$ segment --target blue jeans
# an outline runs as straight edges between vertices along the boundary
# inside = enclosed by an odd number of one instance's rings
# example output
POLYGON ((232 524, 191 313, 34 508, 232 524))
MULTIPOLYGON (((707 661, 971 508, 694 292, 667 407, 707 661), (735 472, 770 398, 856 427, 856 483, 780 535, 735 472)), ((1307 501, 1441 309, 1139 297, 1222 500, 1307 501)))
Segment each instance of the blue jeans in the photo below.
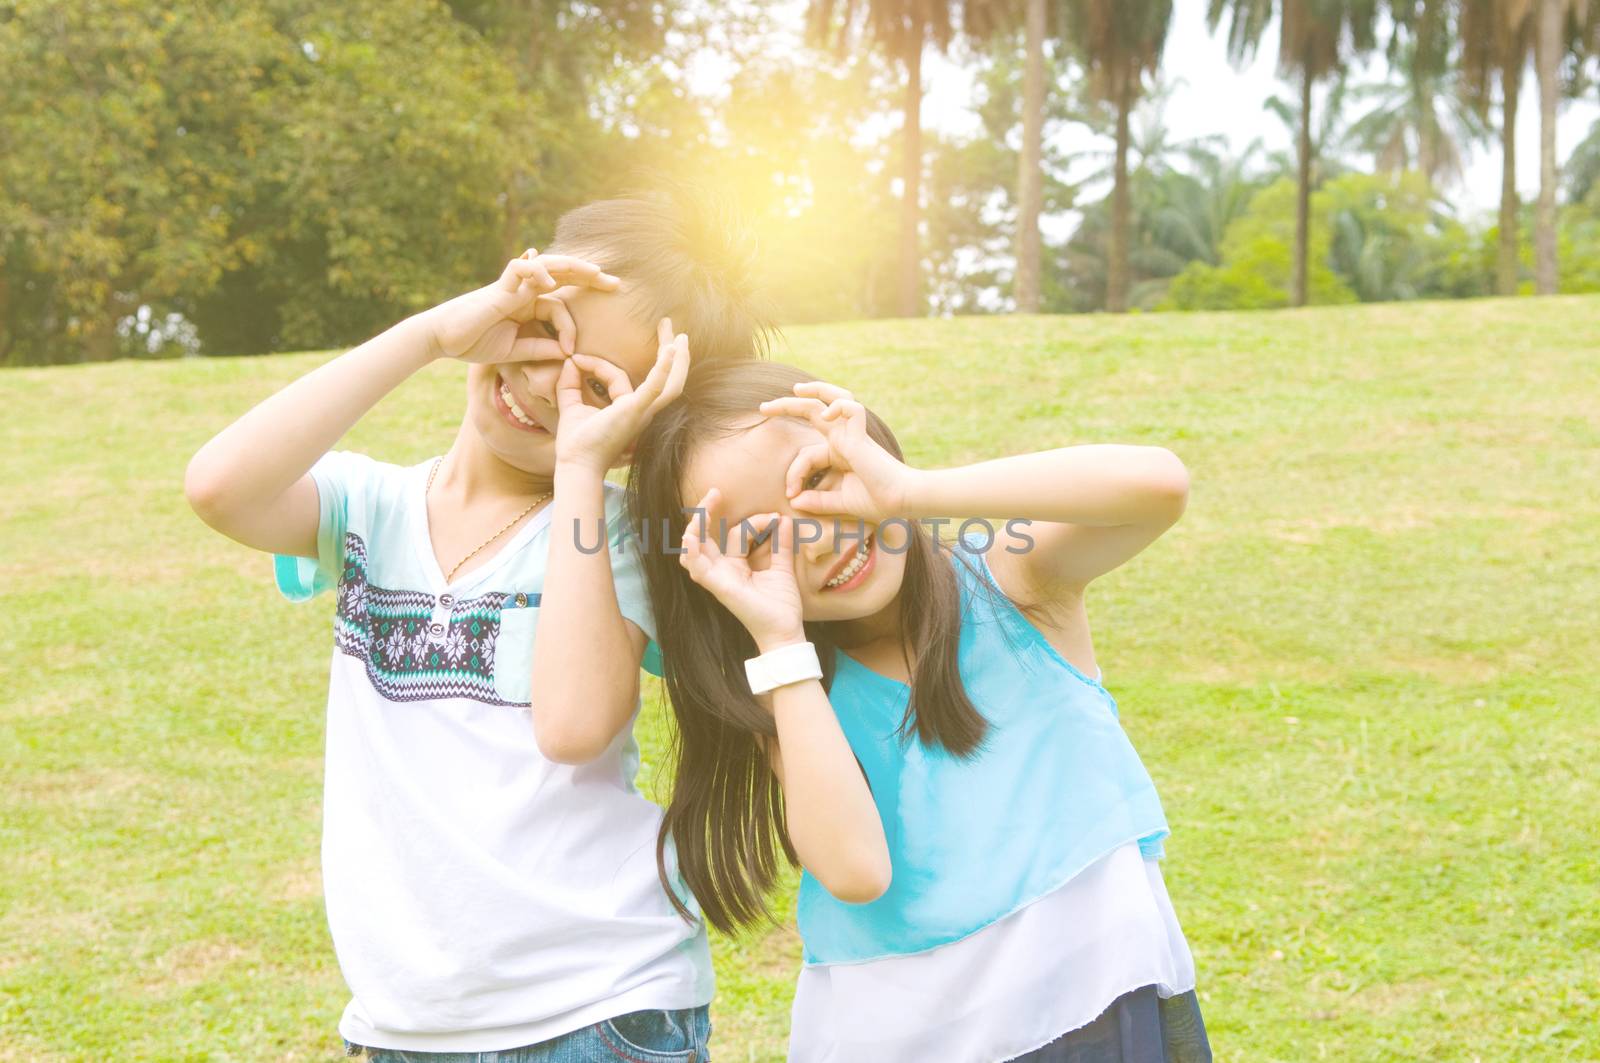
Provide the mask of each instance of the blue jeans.
POLYGON ((710 1031, 709 1010, 703 1006, 693 1009, 640 1011, 618 1016, 541 1043, 498 1051, 440 1053, 363 1047, 345 1042, 351 1056, 364 1051, 370 1063, 704 1063, 710 1059, 708 1044, 710 1031))

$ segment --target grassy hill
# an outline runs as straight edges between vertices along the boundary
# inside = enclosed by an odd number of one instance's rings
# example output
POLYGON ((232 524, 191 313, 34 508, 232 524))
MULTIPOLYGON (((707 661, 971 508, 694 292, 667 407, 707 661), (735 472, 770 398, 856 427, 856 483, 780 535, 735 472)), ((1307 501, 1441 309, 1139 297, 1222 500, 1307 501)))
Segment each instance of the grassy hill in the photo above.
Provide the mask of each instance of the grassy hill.
MULTIPOLYGON (((1078 441, 1160 442, 1183 456, 1195 480, 1189 515, 1167 538, 1091 594, 1098 652, 1127 727, 1162 791, 1173 828, 1165 874, 1200 967, 1202 999, 1219 1060, 1600 1059, 1600 914, 1596 910, 1600 724, 1600 297, 1572 297, 1240 314, 887 322, 791 329, 784 356, 851 387, 894 425, 915 464, 940 465, 1078 441)), ((0 373, 0 782, 0 1060, 339 1059, 335 1023, 346 998, 323 920, 317 859, 331 600, 294 608, 272 591, 269 562, 210 533, 188 512, 179 488, 186 458, 230 418, 327 355, 30 369, 0 373)), ((798 941, 788 926, 738 942, 719 941, 715 1049, 719 1061, 781 1059, 798 941)), ((407 463, 444 450, 460 415, 461 368, 440 364, 412 381, 354 430, 345 445, 407 463)), ((647 775, 659 762, 659 710, 645 722, 647 775)))

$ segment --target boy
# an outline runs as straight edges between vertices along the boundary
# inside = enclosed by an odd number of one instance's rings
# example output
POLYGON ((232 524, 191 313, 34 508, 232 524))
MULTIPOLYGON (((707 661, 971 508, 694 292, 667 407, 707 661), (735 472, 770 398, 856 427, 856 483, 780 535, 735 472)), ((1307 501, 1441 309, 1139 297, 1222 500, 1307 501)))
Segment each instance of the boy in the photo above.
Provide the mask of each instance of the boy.
POLYGON ((708 259, 681 204, 633 198, 589 204, 558 221, 554 255, 530 252, 508 264, 498 281, 414 316, 282 389, 209 441, 189 463, 184 492, 206 524, 246 545, 275 554, 278 587, 294 601, 337 586, 336 636, 329 695, 322 859, 328 918, 341 968, 354 995, 339 1025, 351 1054, 500 1052, 499 1060, 705 1059, 712 978, 704 927, 681 920, 658 881, 654 846, 660 811, 633 788, 639 662, 653 627, 632 542, 625 536, 620 491, 604 482, 649 416, 678 394, 689 365, 688 333, 702 359, 752 355, 764 331, 745 303, 740 264, 708 259), (441 357, 467 361, 467 410, 445 456, 407 469, 329 448, 375 403, 423 365, 441 357))

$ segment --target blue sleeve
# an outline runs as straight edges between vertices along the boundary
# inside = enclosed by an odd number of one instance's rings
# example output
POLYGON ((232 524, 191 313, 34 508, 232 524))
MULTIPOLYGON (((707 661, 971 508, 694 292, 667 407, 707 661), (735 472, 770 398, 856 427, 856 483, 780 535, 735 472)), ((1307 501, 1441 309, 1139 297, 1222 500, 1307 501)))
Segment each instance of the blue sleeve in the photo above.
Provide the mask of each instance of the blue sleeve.
POLYGON ((317 556, 313 558, 281 555, 274 555, 275 582, 280 592, 291 601, 304 601, 338 586, 344 563, 344 542, 349 527, 353 501, 358 504, 365 494, 363 486, 373 463, 364 456, 348 452, 331 452, 322 457, 310 471, 318 492, 319 516, 317 539, 317 556))
MULTIPOLYGON (((606 493, 607 539, 615 593, 622 616, 637 625, 653 643, 656 635, 656 624, 647 594, 644 574, 637 541, 625 514, 623 490, 607 485, 606 493)), ((647 647, 646 660, 651 656, 647 647)))
POLYGON ((664 677, 664 666, 659 645, 652 640, 646 646, 641 664, 642 668, 651 675, 658 677, 664 677))

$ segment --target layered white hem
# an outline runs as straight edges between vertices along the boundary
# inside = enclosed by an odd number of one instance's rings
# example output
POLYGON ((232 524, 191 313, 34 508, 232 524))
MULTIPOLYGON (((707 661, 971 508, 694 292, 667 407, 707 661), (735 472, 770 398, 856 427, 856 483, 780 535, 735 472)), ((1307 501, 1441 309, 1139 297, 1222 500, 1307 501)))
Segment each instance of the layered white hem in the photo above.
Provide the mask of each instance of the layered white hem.
POLYGON ((1055 890, 966 938, 927 952, 855 964, 805 966, 800 975, 792 1011, 789 1059, 800 1063, 888 1063, 936 1059, 944 1063, 992 1063, 1025 1054, 1093 1021, 1120 995, 1153 984, 1163 998, 1195 988, 1194 962, 1168 897, 1157 861, 1144 859, 1136 841, 1116 849, 1055 890))

